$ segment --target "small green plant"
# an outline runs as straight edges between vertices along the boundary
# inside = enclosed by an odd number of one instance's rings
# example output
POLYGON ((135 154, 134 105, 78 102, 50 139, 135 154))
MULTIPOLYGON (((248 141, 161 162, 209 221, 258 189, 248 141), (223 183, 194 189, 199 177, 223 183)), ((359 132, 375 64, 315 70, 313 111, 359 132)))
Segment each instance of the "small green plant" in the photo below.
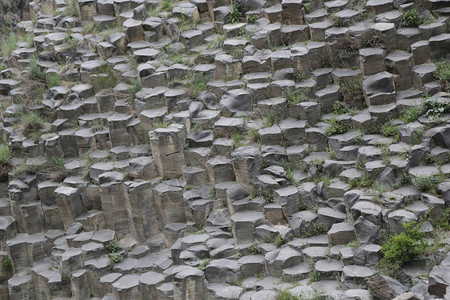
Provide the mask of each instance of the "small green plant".
POLYGON ((16 49, 17 47, 18 39, 18 35, 12 32, 8 35, 6 36, 1 39, 0 40, 0 51, 3 57, 8 57, 11 55, 12 51, 16 49))
POLYGON ((252 128, 247 131, 246 138, 251 142, 259 142, 260 140, 260 135, 258 131, 258 130, 252 128))
POLYGON ((242 9, 242 7, 239 1, 237 0, 233 0, 232 3, 232 9, 229 16, 228 21, 228 23, 239 23, 244 21, 245 12, 242 9))
POLYGON ((2 262, 3 267, 7 270, 10 271, 13 269, 12 262, 10 258, 8 257, 4 257, 3 261, 2 262))
POLYGON ((450 102, 444 102, 438 101, 434 99, 429 99, 424 102, 424 105, 425 117, 432 121, 437 122, 438 117, 439 118, 446 113, 450 112, 450 102))
POLYGON ((286 165, 284 168, 286 174, 286 178, 290 183, 294 183, 295 179, 294 181, 294 174, 292 170, 289 166, 286 165))
POLYGON ((382 36, 380 32, 376 30, 371 28, 364 31, 361 35, 360 44, 362 49, 363 48, 378 48, 382 46, 384 44, 382 36))
POLYGON ((384 273, 387 273, 394 276, 402 266, 422 253, 427 247, 427 242, 423 234, 419 230, 421 224, 414 222, 403 224, 405 231, 389 237, 387 242, 383 243, 381 248, 382 258, 378 265, 384 273))
POLYGON ((93 132, 101 131, 100 130, 104 127, 103 123, 101 119, 96 119, 91 122, 90 123, 90 127, 93 132))
POLYGON ((339 115, 345 114, 348 111, 345 108, 340 102, 336 101, 335 103, 334 101, 333 107, 332 109, 334 114, 339 115))
POLYGON ((4 68, 4 67, 3 63, 0 62, 0 73, 4 68))
POLYGON ((252 244, 249 248, 250 253, 253 255, 261 254, 262 250, 262 249, 255 244, 252 244))
POLYGON ((58 73, 53 73, 49 75, 47 79, 47 83, 48 87, 52 87, 59 86, 61 83, 61 79, 58 73))
POLYGON ((385 136, 388 136, 394 138, 392 139, 398 140, 399 138, 399 130, 398 126, 394 125, 389 122, 387 122, 382 126, 381 131, 385 136))
POLYGON ((289 88, 283 92, 283 96, 285 97, 287 102, 292 105, 308 101, 309 99, 307 95, 309 92, 309 88, 305 88, 295 89, 289 88))
POLYGON ((122 255, 119 253, 110 253, 109 256, 109 265, 111 266, 121 261, 122 259, 122 255))
POLYGON ((255 274, 255 277, 260 281, 264 279, 265 277, 265 271, 263 270, 259 273, 255 274))
POLYGON ((31 60, 30 58, 30 75, 32 79, 40 81, 45 81, 46 79, 46 77, 45 72, 42 71, 37 62, 36 58, 32 58, 31 60))
POLYGON ((426 24, 430 22, 430 20, 424 17, 420 16, 418 11, 415 9, 411 9, 403 13, 400 19, 400 26, 403 27, 417 27, 421 25, 426 24))
POLYGON ((94 90, 99 91, 101 90, 115 87, 119 82, 120 81, 112 67, 106 64, 103 64, 99 69, 98 73, 96 74, 91 75, 90 79, 92 84, 94 88, 94 90))
POLYGON ((243 257, 243 255, 240 251, 236 253, 234 257, 235 260, 238 260, 243 257))
POLYGON ((211 259, 207 258, 205 259, 201 262, 197 268, 202 271, 204 271, 208 265, 211 261, 211 259))
POLYGON ((362 177, 352 179, 349 181, 349 185, 353 188, 360 187, 371 187, 373 184, 373 180, 366 176, 360 176, 362 177))
POLYGON ((283 290, 279 292, 276 298, 276 300, 303 300, 302 298, 298 296, 292 295, 292 293, 286 290, 283 290))
POLYGON ((359 77, 356 79, 346 80, 340 83, 339 90, 342 98, 348 107, 360 109, 365 107, 365 103, 363 93, 363 79, 359 77))
POLYGON ((348 127, 345 121, 346 120, 339 119, 335 117, 334 115, 329 119, 325 121, 331 126, 327 129, 326 134, 328 135, 341 134, 346 133, 349 129, 349 125, 348 127))
POLYGON ((207 90, 207 80, 203 77, 195 74, 191 74, 191 75, 186 76, 185 80, 186 80, 184 87, 186 89, 189 96, 195 99, 200 93, 201 92, 207 90))
POLYGON ((131 79, 130 84, 128 88, 128 92, 133 95, 134 95, 141 90, 141 83, 139 79, 137 78, 133 79, 131 79))
POLYGON ((286 242, 286 240, 285 239, 281 237, 282 236, 278 234, 276 238, 274 243, 277 248, 278 248, 285 244, 286 242))
POLYGON ((201 229, 193 233, 196 235, 204 234, 205 232, 205 230, 203 229, 201 229))
POLYGON ((120 248, 117 241, 113 240, 111 241, 105 246, 106 250, 110 253, 115 253, 119 252, 120 248))
POLYGON ((328 154, 330 159, 336 159, 337 154, 336 151, 331 148, 328 148, 327 151, 328 154))
POLYGON ((444 91, 447 91, 448 87, 448 85, 450 82, 450 62, 445 60, 446 59, 442 59, 436 62, 435 61, 436 69, 433 74, 435 78, 439 81, 444 91))
POLYGON ((232 137, 234 142, 234 148, 238 148, 244 145, 244 140, 242 135, 238 133, 234 133, 232 137))
POLYGON ((319 272, 315 271, 311 271, 313 272, 310 272, 309 277, 309 283, 315 282, 319 281, 321 276, 319 272))
POLYGON ((247 23, 250 24, 254 24, 256 21, 257 19, 258 21, 259 17, 256 13, 255 15, 249 15, 247 18, 247 23))
POLYGON ((79 16, 78 3, 76 0, 67 0, 65 1, 67 5, 63 11, 62 14, 63 18, 65 16, 73 16, 77 17, 79 16))
POLYGON ((355 241, 350 242, 345 246, 348 247, 355 249, 359 247, 360 246, 360 242, 357 240, 353 240, 355 241))
POLYGON ((418 117, 423 113, 423 107, 421 106, 412 106, 414 107, 410 107, 403 112, 400 117, 401 120, 405 123, 410 123, 416 121, 417 121, 418 117))
POLYGON ((432 224, 437 228, 440 230, 449 231, 450 231, 450 208, 446 208, 446 209, 442 215, 440 216, 438 220, 432 220, 432 224))
POLYGON ((158 122, 154 123, 154 127, 157 128, 167 128, 168 126, 168 124, 164 121, 160 121, 162 122, 158 122))
POLYGON ((42 128, 44 124, 44 119, 39 115, 35 113, 30 113, 22 115, 21 120, 21 125, 23 126, 24 132, 25 135, 28 136, 32 133, 34 133, 42 128))
POLYGON ((270 127, 274 125, 279 123, 280 122, 280 118, 279 116, 275 114, 265 113, 263 116, 268 127, 270 127))
POLYGON ((72 298, 73 294, 72 289, 69 288, 67 292, 68 297, 72 298))
POLYGON ((441 176, 416 176, 411 178, 410 177, 411 184, 420 191, 432 193, 435 193, 437 185, 443 181, 443 177, 442 179, 441 176))
POLYGON ((12 157, 12 153, 7 144, 1 144, 0 147, 0 164, 4 166, 9 165, 10 161, 12 157))

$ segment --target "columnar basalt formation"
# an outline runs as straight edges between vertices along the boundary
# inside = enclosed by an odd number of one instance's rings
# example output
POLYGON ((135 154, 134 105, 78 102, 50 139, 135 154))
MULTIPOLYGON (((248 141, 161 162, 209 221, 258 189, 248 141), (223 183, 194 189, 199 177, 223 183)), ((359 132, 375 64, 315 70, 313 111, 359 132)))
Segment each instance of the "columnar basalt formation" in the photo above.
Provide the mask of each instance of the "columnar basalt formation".
POLYGON ((162 300, 235 299, 447 299, 450 295, 450 10, 447 0, 394 1, 388 0, 349 1, 285 0, 68 0, 0 1, 0 15, 6 23, 0 30, 0 299, 151 299, 162 300))

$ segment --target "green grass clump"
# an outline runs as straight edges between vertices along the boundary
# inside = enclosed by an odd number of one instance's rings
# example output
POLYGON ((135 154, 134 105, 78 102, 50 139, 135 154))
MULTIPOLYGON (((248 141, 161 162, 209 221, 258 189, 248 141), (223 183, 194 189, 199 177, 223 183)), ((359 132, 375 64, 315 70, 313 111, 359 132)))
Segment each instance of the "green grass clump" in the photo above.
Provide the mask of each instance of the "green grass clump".
POLYGON ((396 140, 398 140, 400 135, 399 134, 399 130, 398 126, 394 125, 389 122, 388 122, 384 124, 381 129, 381 133, 385 135, 386 136, 391 137, 396 140))
POLYGON ((330 126, 327 130, 326 133, 328 135, 341 134, 346 133, 349 129, 349 127, 344 120, 339 119, 334 116, 331 116, 333 117, 326 121, 330 126))
POLYGON ((416 121, 418 118, 423 112, 423 107, 421 106, 413 106, 404 111, 400 117, 401 120, 405 123, 410 123, 416 121))
POLYGON ((44 123, 44 119, 38 114, 34 113, 30 113, 22 115, 21 119, 21 123, 24 129, 24 133, 26 134, 30 133, 35 132, 43 127, 44 123))
POLYGON ((278 234, 275 240, 275 242, 274 242, 276 247, 278 248, 286 243, 286 240, 285 239, 281 237, 282 236, 278 234))
POLYGON ((0 40, 0 51, 3 57, 8 57, 11 55, 12 51, 16 49, 17 48, 17 44, 19 40, 18 35, 12 32, 0 40))
POLYGON ((435 193, 437 185, 441 183, 444 180, 439 176, 416 176, 411 178, 410 177, 411 184, 420 191, 425 192, 431 193, 435 193))
POLYGON ((437 69, 435 70, 433 74, 436 79, 440 82, 443 87, 444 90, 447 90, 447 85, 449 84, 450 80, 450 62, 443 59, 442 59, 434 63, 435 64, 437 69))
POLYGON ((421 25, 426 24, 430 22, 430 20, 424 17, 420 16, 418 11, 416 9, 412 9, 403 13, 400 20, 400 26, 403 27, 417 27, 421 25))
POLYGON ((30 75, 32 79, 40 81, 45 81, 46 79, 46 77, 45 72, 42 71, 37 63, 37 62, 36 58, 32 58, 30 61, 30 75))
POLYGON ((282 290, 284 291, 280 291, 276 298, 276 300, 301 300, 303 299, 298 296, 295 296, 291 294, 292 293, 286 290, 282 290))
POLYGON ((204 271, 209 263, 210 263, 211 259, 207 258, 208 259, 204 259, 197 268, 203 271, 204 271))
POLYGON ((111 241, 105 246, 106 250, 110 253, 115 253, 119 252, 120 248, 117 241, 113 240, 111 241))
POLYGON ((444 102, 438 101, 434 99, 429 99, 425 101, 424 105, 425 117, 432 121, 437 122, 438 119, 443 115, 450 112, 450 102, 444 102))
POLYGON ((186 76, 185 80, 184 87, 191 98, 197 98, 199 94, 203 91, 207 90, 207 80, 201 76, 195 74, 191 74, 191 75, 186 76))
POLYGON ((53 87, 58 86, 61 84, 61 79, 59 75, 60 74, 53 73, 49 75, 47 79, 47 84, 49 88, 53 87))
POLYGON ((12 157, 12 153, 9 148, 6 144, 2 144, 1 146, 0 144, 0 164, 4 165, 8 165, 12 157))
POLYGON ((376 30, 371 28, 371 29, 366 30, 361 34, 361 38, 360 42, 361 48, 377 48, 383 45, 383 39, 380 32, 376 30))
POLYGON ((228 23, 239 23, 244 21, 245 12, 244 12, 240 3, 238 0, 233 0, 232 3, 232 9, 229 16, 227 24, 228 23))
POLYGON ((356 78, 358 79, 347 80, 340 83, 339 90, 342 98, 348 107, 355 108, 359 109, 365 107, 365 103, 363 93, 363 78, 356 78))
POLYGON ((13 268, 11 259, 9 257, 5 257, 2 262, 3 267, 8 270, 11 271, 13 268))
POLYGON ((381 251, 383 256, 378 265, 384 274, 395 275, 401 267, 422 253, 427 249, 428 245, 423 233, 419 231, 420 224, 414 222, 403 224, 405 231, 394 235, 389 236, 388 241, 382 244, 381 251))
POLYGON ((109 256, 109 265, 111 266, 115 264, 116 263, 120 262, 122 259, 122 255, 119 253, 110 253, 109 256))
POLYGON ((261 254, 262 250, 262 249, 255 244, 252 244, 249 248, 250 253, 253 255, 261 254))
POLYGON ((287 102, 292 105, 308 101, 309 99, 307 95, 309 92, 309 88, 305 88, 295 89, 289 88, 283 92, 283 96, 285 97, 287 102))

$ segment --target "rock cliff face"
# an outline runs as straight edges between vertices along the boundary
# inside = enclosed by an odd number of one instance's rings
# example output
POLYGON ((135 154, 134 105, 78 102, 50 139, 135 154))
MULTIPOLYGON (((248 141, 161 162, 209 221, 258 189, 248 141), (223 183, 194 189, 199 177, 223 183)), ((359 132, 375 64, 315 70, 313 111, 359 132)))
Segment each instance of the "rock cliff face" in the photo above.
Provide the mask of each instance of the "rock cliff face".
POLYGON ((19 22, 25 20, 31 20, 30 5, 29 6, 30 0, 0 0, 0 32, 2 32, 6 29, 10 29, 10 28, 15 26, 19 22))
POLYGON ((3 29, 17 29, 0 37, 0 182, 0 233, 0 300, 95 299, 116 300, 351 300, 450 299, 450 65, 449 0, 242 0, 52 0, 28 2, 2 0, 3 29))

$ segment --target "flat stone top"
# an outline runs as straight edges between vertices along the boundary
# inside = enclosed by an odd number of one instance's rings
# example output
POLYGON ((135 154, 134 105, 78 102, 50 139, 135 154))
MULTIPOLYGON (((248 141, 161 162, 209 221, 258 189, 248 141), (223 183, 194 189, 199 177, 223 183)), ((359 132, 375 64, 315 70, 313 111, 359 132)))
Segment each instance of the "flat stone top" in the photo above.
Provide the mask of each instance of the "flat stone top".
POLYGON ((331 228, 328 232, 328 234, 331 234, 339 232, 348 231, 352 231, 354 230, 354 226, 351 224, 347 222, 340 222, 342 223, 337 223, 333 224, 331 228))
POLYGON ((72 187, 64 186, 60 186, 56 189, 55 189, 54 193, 57 195, 70 196, 75 195, 78 191, 78 189, 72 187))
POLYGON ((354 277, 361 277, 361 278, 365 277, 369 277, 375 274, 377 272, 370 268, 361 266, 353 265, 347 265, 349 266, 344 266, 342 270, 347 276, 354 277))
POLYGON ((140 275, 134 274, 128 274, 123 276, 115 282, 114 281, 113 286, 117 291, 126 290, 139 285, 140 275))
POLYGON ((114 282, 124 274, 113 272, 115 273, 110 273, 105 275, 101 277, 100 278, 100 282, 103 283, 112 283, 114 282))
POLYGON ((264 219, 264 214, 259 212, 251 211, 242 211, 235 213, 232 217, 231 215, 231 220, 235 222, 256 222, 256 221, 264 219))

